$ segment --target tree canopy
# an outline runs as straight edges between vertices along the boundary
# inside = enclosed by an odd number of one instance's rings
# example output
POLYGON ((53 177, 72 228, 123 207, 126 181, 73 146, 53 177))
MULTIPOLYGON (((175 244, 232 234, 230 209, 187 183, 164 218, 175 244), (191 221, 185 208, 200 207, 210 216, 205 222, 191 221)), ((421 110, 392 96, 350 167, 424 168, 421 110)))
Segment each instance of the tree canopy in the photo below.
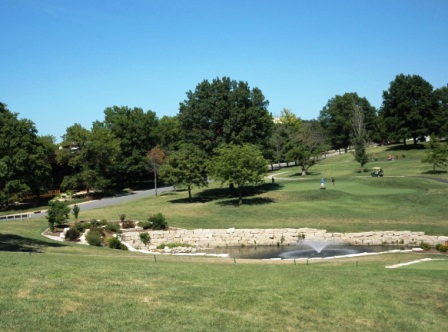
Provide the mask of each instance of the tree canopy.
POLYGON ((112 177, 114 164, 119 156, 120 152, 119 140, 115 138, 109 129, 100 126, 94 125, 91 131, 87 130, 78 123, 66 129, 61 148, 57 153, 56 159, 60 165, 66 165, 71 169, 71 173, 65 176, 61 186, 66 189, 86 189, 88 193, 92 189, 102 190, 110 186, 112 177))
POLYGON ((160 169, 160 174, 164 181, 165 182, 177 186, 187 186, 190 202, 192 199, 191 190, 193 185, 200 187, 207 186, 208 183, 207 178, 207 155, 201 150, 193 144, 184 144, 176 151, 174 151, 169 154, 165 162, 160 169))
POLYGON ((234 145, 236 144, 225 144, 215 150, 215 155, 212 159, 209 165, 210 174, 216 179, 220 179, 223 184, 226 183, 237 186, 238 194, 238 205, 242 205, 242 189, 249 184, 259 184, 264 182, 264 177, 267 173, 267 167, 268 161, 264 159, 262 152, 258 147, 252 144, 234 145))
POLYGON ((376 113, 376 109, 372 107, 367 99, 359 97, 356 93, 346 93, 342 96, 338 95, 328 101, 327 105, 322 109, 318 118, 321 124, 328 136, 332 148, 337 149, 342 149, 347 150, 351 143, 352 124, 351 120, 353 113, 354 106, 360 107, 363 114, 366 130, 368 137, 372 137, 377 130, 376 113))
POLYGON ((33 195, 37 196, 48 189, 51 184, 51 168, 48 161, 46 149, 44 143, 38 136, 33 122, 27 119, 18 119, 18 115, 9 111, 4 103, 0 103, 0 206, 6 206, 13 202, 18 201, 28 195, 33 195))
POLYGON ((188 91, 186 100, 180 104, 179 117, 182 134, 185 142, 195 144, 209 155, 218 145, 231 143, 236 144, 250 143, 267 148, 273 125, 273 119, 267 109, 268 103, 260 89, 256 88, 250 89, 248 83, 240 81, 238 82, 227 77, 221 79, 217 78, 210 82, 206 80, 198 84, 194 92, 188 91))
POLYGON ((381 117, 383 118, 389 139, 394 140, 402 140, 405 145, 407 138, 412 138, 415 145, 418 138, 430 134, 435 125, 434 120, 437 118, 433 115, 436 108, 435 98, 433 96, 433 86, 418 75, 408 75, 400 74, 391 82, 388 90, 383 92, 383 103, 380 112, 381 117))
POLYGON ((122 185, 144 180, 148 178, 146 155, 149 150, 156 146, 157 142, 157 127, 158 121, 155 113, 151 111, 144 112, 143 109, 137 107, 131 108, 124 106, 120 107, 114 106, 106 108, 104 112, 105 116, 104 121, 95 125, 103 126, 111 131, 114 137, 118 139, 121 152, 114 164, 114 177, 117 183, 122 185))

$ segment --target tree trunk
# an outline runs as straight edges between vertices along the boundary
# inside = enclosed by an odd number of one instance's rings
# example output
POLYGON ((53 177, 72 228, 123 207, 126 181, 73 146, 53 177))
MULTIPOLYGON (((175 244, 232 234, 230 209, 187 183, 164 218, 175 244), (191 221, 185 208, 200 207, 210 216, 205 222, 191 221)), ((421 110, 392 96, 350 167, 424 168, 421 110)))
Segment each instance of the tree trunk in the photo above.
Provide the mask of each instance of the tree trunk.
POLYGON ((154 169, 154 175, 155 191, 155 195, 157 198, 157 173, 154 169))
POLYGON ((238 187, 238 206, 241 206, 243 204, 242 199, 242 191, 240 187, 238 187))
POLYGON ((189 184, 187 187, 188 189, 189 201, 192 202, 191 190, 191 186, 189 184))
POLYGON ((303 165, 301 168, 302 174, 300 175, 305 176, 307 175, 306 169, 303 165))

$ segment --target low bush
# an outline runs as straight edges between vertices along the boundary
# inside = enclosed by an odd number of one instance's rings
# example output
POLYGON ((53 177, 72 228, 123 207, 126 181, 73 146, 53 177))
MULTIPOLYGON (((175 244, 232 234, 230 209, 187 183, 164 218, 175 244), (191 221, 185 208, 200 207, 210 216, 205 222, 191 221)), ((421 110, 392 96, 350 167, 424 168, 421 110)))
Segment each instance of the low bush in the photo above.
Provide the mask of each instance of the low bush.
POLYGON ((144 243, 146 246, 150 241, 150 235, 146 232, 142 232, 144 233, 140 233, 139 237, 143 244, 144 243))
POLYGON ((65 240, 72 241, 77 241, 81 233, 80 232, 80 231, 75 228, 69 228, 65 234, 65 240))
POLYGON ((128 248, 122 243, 118 237, 110 237, 106 239, 107 244, 109 248, 113 249, 128 250, 128 248))
POLYGON ((91 225, 94 226, 98 226, 99 225, 99 221, 95 219, 91 219, 90 222, 91 225))
POLYGON ((108 224, 108 221, 106 219, 102 219, 99 221, 99 225, 100 225, 104 226, 108 224))
POLYGON ((94 230, 93 232, 92 229, 87 233, 86 237, 86 241, 90 244, 88 245, 97 246, 102 246, 102 239, 101 234, 94 230))
POLYGON ((120 221, 123 222, 125 221, 126 215, 125 213, 120 213, 119 216, 120 221))
POLYGON ((189 247, 192 245, 185 243, 175 242, 172 242, 168 243, 164 243, 160 244, 155 248, 160 249, 164 249, 165 247, 172 248, 170 249, 177 247, 189 247))
POLYGON ((447 252, 448 250, 448 245, 438 244, 435 247, 435 249, 441 252, 447 252))
POLYGON ((135 226, 135 222, 131 220, 126 220, 122 221, 122 227, 123 229, 134 228, 135 226))
POLYGON ((154 215, 149 217, 148 220, 151 224, 151 228, 154 230, 164 230, 168 229, 168 224, 166 220, 164 215, 162 213, 158 213, 154 215))
POLYGON ((72 228, 73 228, 80 232, 84 232, 86 227, 85 228, 85 224, 83 222, 79 222, 77 221, 73 223, 72 228))
POLYGON ((148 220, 146 221, 141 221, 138 223, 138 227, 139 226, 146 230, 147 229, 151 229, 151 225, 152 225, 150 221, 148 220))
POLYGON ((108 231, 118 233, 120 232, 120 225, 118 223, 114 222, 107 222, 106 226, 105 224, 105 229, 108 231))
POLYGON ((431 245, 429 243, 425 242, 421 242, 420 245, 425 251, 427 251, 431 249, 431 245))

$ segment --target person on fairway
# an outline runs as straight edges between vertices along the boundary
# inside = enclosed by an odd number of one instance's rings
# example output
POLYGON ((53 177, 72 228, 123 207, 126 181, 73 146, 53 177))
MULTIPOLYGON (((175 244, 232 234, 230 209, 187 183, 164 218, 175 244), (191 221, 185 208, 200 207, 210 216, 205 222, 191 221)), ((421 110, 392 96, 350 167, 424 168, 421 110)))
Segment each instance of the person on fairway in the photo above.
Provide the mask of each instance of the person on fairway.
POLYGON ((320 189, 325 189, 325 181, 323 177, 320 182, 320 189))

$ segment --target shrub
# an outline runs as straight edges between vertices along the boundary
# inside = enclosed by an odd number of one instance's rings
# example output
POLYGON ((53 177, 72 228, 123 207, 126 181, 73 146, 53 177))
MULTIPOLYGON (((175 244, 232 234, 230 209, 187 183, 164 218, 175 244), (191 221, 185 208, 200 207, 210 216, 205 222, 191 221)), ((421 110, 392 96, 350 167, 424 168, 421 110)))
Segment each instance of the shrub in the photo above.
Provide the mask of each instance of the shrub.
POLYGON ((430 250, 431 246, 429 243, 425 242, 421 242, 420 246, 425 250, 427 251, 430 250))
POLYGON ((171 242, 169 243, 163 243, 157 246, 156 249, 164 249, 165 247, 172 248, 170 249, 177 247, 189 247, 192 245, 185 243, 175 242, 171 242))
POLYGON ((74 223, 72 228, 73 228, 80 232, 84 232, 85 228, 86 228, 84 224, 85 223, 80 222, 76 222, 74 223))
POLYGON ((148 219, 147 221, 141 221, 138 223, 138 227, 139 226, 146 230, 146 229, 150 229, 152 224, 151 223, 148 219))
POLYGON ((94 230, 95 231, 90 230, 87 234, 86 237, 86 241, 90 244, 88 245, 97 246, 101 246, 102 244, 102 239, 100 233, 94 230))
POLYGON ((119 216, 120 221, 123 222, 125 220, 126 216, 126 214, 124 213, 120 213, 119 216))
POLYGON ((154 230, 164 230, 168 229, 168 224, 165 219, 164 215, 162 213, 158 213, 154 215, 149 217, 148 220, 151 224, 151 228, 154 230))
POLYGON ((120 225, 117 223, 111 222, 107 222, 106 227, 105 225, 105 229, 111 232, 119 233, 120 231, 120 225))
POLYGON ((436 250, 437 250, 441 252, 447 252, 448 250, 448 245, 438 244, 435 246, 436 250))
POLYGON ((108 247, 113 249, 128 250, 128 248, 122 243, 118 237, 110 237, 106 239, 106 240, 108 247))
POLYGON ((46 218, 47 218, 50 225, 50 228, 53 232, 55 224, 56 225, 61 225, 69 218, 70 208, 65 202, 61 202, 56 200, 54 201, 50 201, 48 211, 47 209, 47 214, 46 218))
POLYGON ((69 228, 65 234, 65 240, 74 241, 75 241, 79 238, 80 234, 80 231, 75 228, 69 228))
POLYGON ((99 221, 95 219, 91 219, 90 222, 91 225, 94 226, 98 226, 99 225, 99 221))
POLYGON ((122 221, 122 228, 126 229, 130 228, 134 228, 135 226, 135 222, 131 220, 124 220, 126 221, 122 221))
POLYGON ((108 221, 106 219, 102 219, 99 221, 99 225, 100 225, 104 226, 108 224, 108 221))
POLYGON ((150 235, 146 232, 142 232, 144 233, 140 233, 139 237, 143 244, 144 243, 146 246, 150 241, 150 235))
POLYGON ((75 204, 72 209, 75 219, 78 219, 78 217, 80 210, 79 206, 76 204, 75 204))

